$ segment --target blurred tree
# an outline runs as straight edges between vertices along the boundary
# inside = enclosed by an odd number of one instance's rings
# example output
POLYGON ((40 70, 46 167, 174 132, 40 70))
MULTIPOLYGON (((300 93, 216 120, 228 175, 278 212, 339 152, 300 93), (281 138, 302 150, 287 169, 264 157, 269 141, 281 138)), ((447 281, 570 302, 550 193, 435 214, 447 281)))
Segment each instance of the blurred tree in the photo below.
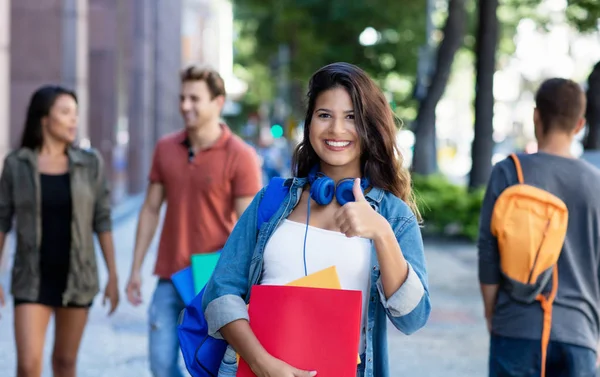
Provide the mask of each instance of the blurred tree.
MULTIPOLYGON (((515 27, 525 16, 536 21, 543 27, 548 20, 542 18, 536 13, 536 9, 542 0, 479 0, 479 26, 477 30, 476 47, 476 86, 474 138, 472 148, 472 167, 469 179, 469 187, 473 189, 485 185, 491 171, 492 165, 491 159, 494 144, 493 137, 493 109, 494 105, 493 90, 493 78, 496 68, 496 58, 499 53, 511 52, 513 46, 512 39, 515 27), (497 47, 499 43, 499 52, 497 47)), ((598 30, 598 20, 600 16, 600 2, 596 0, 567 0, 566 14, 568 22, 580 32, 584 33, 598 30)), ((589 124, 586 148, 592 149, 600 148, 600 120, 598 114, 600 110, 593 107, 600 106, 600 85, 599 72, 593 72, 589 79, 588 100, 593 106, 588 106, 588 115, 592 120, 589 124)), ((599 70, 597 64, 595 71, 599 70)))
POLYGON ((497 15, 498 5, 498 0, 479 0, 478 10, 479 20, 476 43, 476 79, 475 102, 475 115, 474 138, 472 146, 472 167, 469 178, 469 188, 476 188, 485 184, 491 171, 491 160, 494 143, 493 138, 494 97, 493 92, 493 79, 496 68, 496 56, 499 34, 499 23, 497 15))
POLYGON ((434 174, 437 170, 436 125, 436 107, 444 92, 449 78, 453 61, 456 53, 462 45, 467 23, 467 12, 465 6, 465 0, 449 0, 447 16, 442 32, 443 38, 437 50, 434 69, 431 75, 425 95, 420 102, 418 113, 415 124, 415 143, 412 168, 413 172, 424 175, 434 174))
MULTIPOLYGON (((253 111, 263 102, 272 100, 277 94, 278 73, 282 68, 276 58, 281 46, 288 46, 290 53, 289 75, 291 103, 296 116, 302 115, 305 86, 310 75, 321 66, 336 61, 347 61, 359 65, 375 78, 390 97, 390 102, 396 102, 396 112, 408 125, 414 120, 416 139, 413 171, 428 174, 436 169, 435 128, 435 97, 443 94, 447 82, 445 70, 428 72, 432 78, 436 75, 441 79, 433 79, 432 83, 435 87, 429 99, 413 98, 419 50, 425 43, 426 0, 403 2, 388 0, 357 0, 350 2, 339 0, 233 0, 236 21, 235 74, 250 84, 250 89, 244 100, 244 108, 253 111)), ((476 35, 478 31, 477 0, 464 0, 468 15, 463 26, 467 29, 464 39, 465 50, 472 51, 475 59, 482 62, 493 56, 494 65, 490 75, 486 73, 488 82, 495 69, 496 56, 499 61, 513 53, 516 27, 525 16, 544 26, 545 20, 535 11, 541 0, 499 0, 496 13, 498 25, 496 49, 486 49, 487 58, 477 55, 476 35)), ((493 127, 491 119, 483 120, 480 107, 472 156, 474 161, 471 184, 477 185, 485 180, 491 168, 491 148, 489 148, 493 127)), ((594 30, 597 26, 600 4, 597 0, 568 0, 567 18, 580 31, 594 30)), ((438 7, 436 25, 442 26, 446 13, 444 7, 438 7)), ((433 33, 441 52, 445 31, 440 30, 433 33)), ((436 55, 436 64, 451 68, 452 60, 441 61, 436 55)), ((487 98, 485 102, 488 110, 494 108, 487 98)), ((486 90, 492 91, 491 83, 486 90)))
POLYGON ((567 13, 566 11, 567 18, 571 25, 575 26, 580 32, 591 32, 598 31, 599 27, 600 13, 600 1, 596 0, 567 0, 567 13))
MULTIPOLYGON (((461 37, 455 32, 447 41, 446 37, 439 45, 439 51, 446 49, 446 53, 438 58, 435 69, 431 74, 437 77, 432 77, 431 84, 434 88, 431 92, 429 97, 419 103, 420 105, 415 128, 416 136, 413 166, 413 172, 429 175, 437 170, 437 150, 435 140, 436 129, 435 122, 435 109, 447 85, 449 70, 453 63, 455 54, 447 54, 449 46, 455 47, 454 42, 459 41, 459 50, 454 52, 462 53, 467 52, 476 58, 478 47, 486 48, 476 44, 478 29, 478 12, 477 0, 466 0, 459 3, 448 0, 448 16, 442 34, 446 35, 448 29, 454 22, 452 18, 461 19, 460 31, 461 37)), ((535 13, 535 7, 541 0, 503 0, 497 5, 495 14, 497 26, 497 41, 494 45, 493 52, 501 57, 511 55, 515 50, 514 38, 516 31, 516 27, 522 18, 529 17, 541 23, 544 21, 535 13)), ((459 30, 455 25, 455 31, 459 30)))
POLYGON ((473 49, 475 61, 475 77, 476 75, 474 110, 475 115, 474 136, 471 151, 472 166, 469 176, 469 188, 476 189, 486 184, 491 172, 494 143, 493 136, 494 101, 493 89, 494 75, 497 68, 497 63, 512 55, 516 46, 514 42, 517 27, 524 18, 532 19, 542 26, 546 24, 547 20, 537 12, 537 8, 542 0, 478 0, 473 8, 475 14, 473 28, 473 38, 470 45, 473 49))
POLYGON ((357 0, 350 2, 342 0, 234 0, 234 9, 239 43, 236 44, 236 69, 240 71, 243 79, 249 79, 251 89, 262 92, 248 93, 251 101, 271 99, 275 94, 273 78, 280 68, 276 57, 281 45, 287 45, 290 53, 289 75, 292 105, 297 115, 301 113, 305 86, 311 74, 323 65, 338 61, 344 61, 356 64, 367 71, 390 95, 389 100, 397 103, 400 112, 414 104, 411 98, 413 81, 416 70, 419 47, 424 43, 426 0, 414 0, 406 3, 390 0, 357 0))

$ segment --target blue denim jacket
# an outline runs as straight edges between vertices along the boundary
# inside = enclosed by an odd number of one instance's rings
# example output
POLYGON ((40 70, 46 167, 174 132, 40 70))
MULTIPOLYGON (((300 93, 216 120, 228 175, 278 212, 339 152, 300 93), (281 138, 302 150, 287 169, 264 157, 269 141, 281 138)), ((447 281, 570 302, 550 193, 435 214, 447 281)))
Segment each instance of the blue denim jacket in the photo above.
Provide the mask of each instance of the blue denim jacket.
MULTIPOLYGON (((409 268, 407 280, 390 298, 386 300, 380 277, 379 263, 373 246, 371 259, 372 263, 370 297, 367 310, 366 351, 361 362, 364 368, 364 376, 373 377, 389 377, 386 325, 388 318, 398 330, 406 334, 413 333, 425 325, 430 315, 430 302, 422 237, 417 220, 407 205, 394 195, 377 188, 372 188, 366 196, 372 207, 388 220, 393 229, 409 268)), ((258 206, 266 189, 261 190, 240 218, 222 250, 222 254, 214 272, 206 287, 202 304, 209 329, 209 335, 222 339, 218 329, 238 319, 248 319, 247 304, 249 303, 251 287, 259 283, 263 269, 263 253, 268 240, 276 229, 282 219, 287 218, 299 201, 303 188, 307 182, 306 178, 292 178, 285 183, 291 188, 280 207, 268 222, 263 223, 257 232, 257 218, 258 206)), ((226 368, 235 376, 235 352, 229 348, 222 363, 219 376, 231 375, 225 372, 226 368)))

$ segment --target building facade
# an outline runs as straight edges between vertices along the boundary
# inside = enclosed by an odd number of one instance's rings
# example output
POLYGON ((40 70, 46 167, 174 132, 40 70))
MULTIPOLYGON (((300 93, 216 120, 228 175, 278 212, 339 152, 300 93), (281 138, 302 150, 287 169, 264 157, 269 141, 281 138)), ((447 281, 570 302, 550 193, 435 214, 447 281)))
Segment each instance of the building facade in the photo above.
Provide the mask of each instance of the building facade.
POLYGON ((29 99, 35 89, 44 84, 60 84, 75 90, 79 99, 80 121, 79 141, 98 149, 106 160, 107 172, 112 182, 114 201, 118 202, 129 194, 142 192, 146 186, 153 148, 157 138, 182 127, 178 111, 179 73, 182 64, 181 37, 182 0, 44 0, 0 0, 0 154, 2 158, 11 150, 18 146, 29 99))

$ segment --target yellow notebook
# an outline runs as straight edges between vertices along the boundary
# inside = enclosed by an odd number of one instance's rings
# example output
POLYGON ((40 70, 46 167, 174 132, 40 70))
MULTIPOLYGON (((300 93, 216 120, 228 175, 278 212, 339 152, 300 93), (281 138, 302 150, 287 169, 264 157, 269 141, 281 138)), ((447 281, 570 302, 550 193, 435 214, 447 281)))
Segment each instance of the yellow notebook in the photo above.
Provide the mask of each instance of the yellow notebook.
MULTIPOLYGON (((336 289, 342 289, 337 270, 335 266, 332 266, 301 278, 286 284, 287 286, 291 286, 313 288, 336 289)), ((357 363, 359 364, 361 363, 360 356, 358 354, 357 363)), ((237 357, 239 364, 239 354, 237 357)))
POLYGON ((285 285, 292 286, 313 288, 336 289, 341 289, 341 284, 340 282, 335 265, 325 269, 306 276, 285 285))

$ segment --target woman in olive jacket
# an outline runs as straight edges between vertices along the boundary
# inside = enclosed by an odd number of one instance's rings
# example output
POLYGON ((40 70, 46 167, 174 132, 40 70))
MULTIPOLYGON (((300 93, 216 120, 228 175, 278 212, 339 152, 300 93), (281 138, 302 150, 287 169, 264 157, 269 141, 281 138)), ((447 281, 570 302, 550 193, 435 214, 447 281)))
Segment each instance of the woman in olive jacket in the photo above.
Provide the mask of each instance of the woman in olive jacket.
MULTIPOLYGON (((100 155, 92 150, 84 150, 73 146, 77 129, 77 99, 74 93, 61 87, 46 86, 37 90, 31 98, 20 148, 10 153, 5 159, 0 181, 0 254, 14 218, 16 222, 15 228, 16 250, 12 272, 11 291, 14 299, 15 339, 17 351, 17 377, 40 377, 45 336, 50 317, 55 316, 55 336, 52 365, 55 377, 74 377, 77 354, 91 304, 100 289, 92 234, 96 232, 109 272, 109 277, 104 296, 110 301, 110 314, 117 308, 119 298, 111 226, 110 194, 100 155)), ((0 285, 0 304, 4 304, 4 293, 0 285)))

